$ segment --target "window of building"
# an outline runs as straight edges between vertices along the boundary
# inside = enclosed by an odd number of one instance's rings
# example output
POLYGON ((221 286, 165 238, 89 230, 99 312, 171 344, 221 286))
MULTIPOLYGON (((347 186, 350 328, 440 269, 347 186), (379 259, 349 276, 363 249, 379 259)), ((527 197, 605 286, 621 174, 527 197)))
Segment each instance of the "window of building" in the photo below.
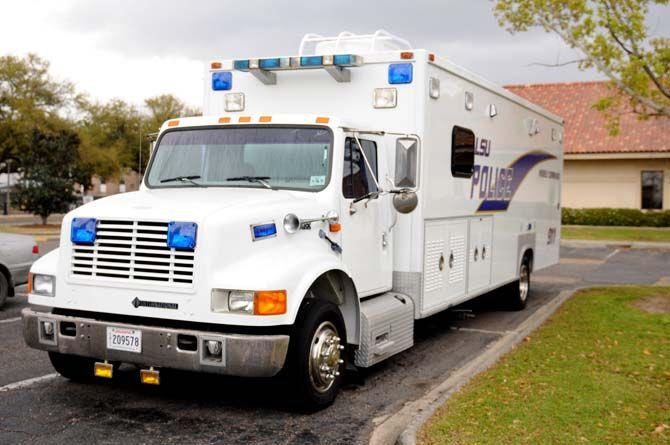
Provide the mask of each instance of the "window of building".
MULTIPOLYGON (((378 191, 374 180, 371 176, 357 143, 354 138, 347 138, 345 142, 345 153, 343 179, 343 193, 345 198, 357 198, 365 195, 368 193, 378 191)), ((359 139, 365 154, 376 177, 377 175, 377 148, 375 142, 367 140, 359 139)))
POLYGON ((464 178, 469 178, 473 175, 475 150, 475 135, 471 130, 454 125, 452 132, 452 156, 451 169, 453 177, 464 178))
POLYGON ((121 180, 119 184, 119 193, 125 193, 126 191, 126 186, 125 179, 123 178, 121 178, 121 180))
POLYGON ((105 182, 101 182, 99 188, 101 194, 106 194, 107 192, 107 184, 105 182))
POLYGON ((663 171, 642 171, 642 209, 663 209, 663 171))

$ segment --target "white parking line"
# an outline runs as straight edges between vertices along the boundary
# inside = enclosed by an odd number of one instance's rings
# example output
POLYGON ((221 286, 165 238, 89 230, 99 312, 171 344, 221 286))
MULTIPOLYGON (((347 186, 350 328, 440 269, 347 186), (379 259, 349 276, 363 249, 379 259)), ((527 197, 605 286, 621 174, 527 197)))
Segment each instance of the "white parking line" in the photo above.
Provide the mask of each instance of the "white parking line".
POLYGON ((38 383, 51 380, 59 376, 58 372, 37 377, 16 382, 0 387, 0 393, 9 391, 28 387, 38 383))
POLYGON ((618 253, 619 253, 619 249, 615 249, 614 251, 607 255, 604 259, 604 261, 606 261, 610 259, 612 257, 618 253))
POLYGON ((9 323, 22 320, 21 319, 21 317, 14 317, 16 318, 12 318, 1 320, 0 319, 0 324, 9 323))

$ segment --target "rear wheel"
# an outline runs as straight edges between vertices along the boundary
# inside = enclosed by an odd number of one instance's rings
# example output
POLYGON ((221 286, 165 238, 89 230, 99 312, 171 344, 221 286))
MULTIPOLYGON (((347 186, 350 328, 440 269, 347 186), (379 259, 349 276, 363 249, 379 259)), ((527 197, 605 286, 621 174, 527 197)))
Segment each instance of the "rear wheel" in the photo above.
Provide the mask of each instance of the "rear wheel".
POLYGON ((345 353, 346 337, 343 319, 337 306, 331 303, 319 300, 307 300, 301 310, 300 316, 296 326, 296 332, 291 341, 289 360, 289 375, 296 390, 298 406, 304 409, 312 411, 326 407, 334 401, 342 385, 345 353))
POLYGON ((69 380, 78 381, 82 381, 91 380, 93 376, 95 360, 90 358, 67 354, 63 354, 56 352, 49 352, 49 358, 55 370, 61 375, 69 380))
POLYGON ((9 294, 9 284, 7 279, 4 274, 0 271, 0 309, 4 306, 7 298, 9 294))
POLYGON ((519 269, 519 279, 510 286, 511 288, 509 294, 509 303, 512 310, 521 310, 525 308, 527 304, 527 300, 530 292, 530 277, 531 273, 530 266, 530 261, 528 256, 524 256, 519 269))

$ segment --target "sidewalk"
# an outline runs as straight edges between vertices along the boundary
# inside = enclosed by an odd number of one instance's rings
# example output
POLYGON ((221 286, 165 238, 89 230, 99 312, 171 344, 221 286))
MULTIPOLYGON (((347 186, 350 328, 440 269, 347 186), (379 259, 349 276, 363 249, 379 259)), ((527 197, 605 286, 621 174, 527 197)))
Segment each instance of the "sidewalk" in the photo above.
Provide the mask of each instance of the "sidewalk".
POLYGON ((621 248, 644 249, 670 249, 670 243, 662 242, 643 242, 633 241, 611 240, 587 240, 565 239, 561 239, 561 245, 566 247, 579 248, 598 247, 621 248))

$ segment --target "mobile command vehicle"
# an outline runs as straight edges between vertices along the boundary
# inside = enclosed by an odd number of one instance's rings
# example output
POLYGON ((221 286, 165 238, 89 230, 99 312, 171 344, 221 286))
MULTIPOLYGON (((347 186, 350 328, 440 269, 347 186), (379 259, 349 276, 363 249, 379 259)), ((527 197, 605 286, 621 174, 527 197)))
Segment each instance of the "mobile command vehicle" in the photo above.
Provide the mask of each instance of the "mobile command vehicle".
POLYGON ((511 308, 520 309, 526 305, 532 272, 557 263, 559 255, 562 155, 562 119, 426 50, 413 49, 408 42, 380 30, 371 35, 305 36, 295 56, 213 61, 207 68, 203 116, 170 120, 161 128, 140 190, 95 201, 70 212, 63 220, 60 248, 43 257, 32 269, 30 303, 53 308, 50 312, 24 311, 25 338, 30 346, 47 351, 56 371, 69 378, 112 377, 118 363, 138 364, 141 383, 158 384, 164 367, 254 378, 284 374, 295 386, 295 397, 308 406, 321 407, 333 401, 341 385, 345 366, 369 367, 412 346, 414 322, 500 287, 511 308))

